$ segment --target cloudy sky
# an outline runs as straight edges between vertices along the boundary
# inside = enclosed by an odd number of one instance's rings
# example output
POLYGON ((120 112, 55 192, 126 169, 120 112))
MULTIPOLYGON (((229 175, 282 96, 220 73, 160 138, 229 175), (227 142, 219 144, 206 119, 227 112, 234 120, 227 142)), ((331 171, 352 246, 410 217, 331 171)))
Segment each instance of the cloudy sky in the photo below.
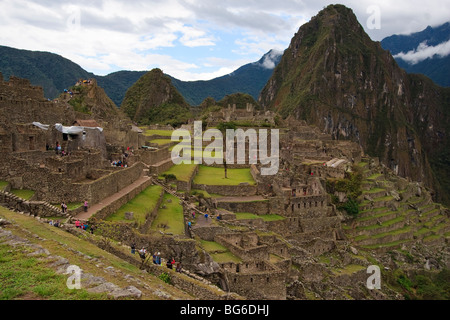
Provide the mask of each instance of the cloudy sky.
MULTIPOLYGON (((103 75, 120 70, 149 70, 156 67, 181 80, 205 80, 228 74, 244 64, 256 61, 272 48, 281 51, 287 48, 291 39, 300 26, 308 21, 324 7, 335 2, 310 0, 142 0, 125 1, 121 0, 87 0, 68 1, 46 0, 0 0, 0 45, 30 50, 47 51, 59 54, 75 62, 88 71, 103 75)), ((352 8, 361 24, 373 40, 379 41, 392 34, 406 34, 423 30, 429 25, 437 26, 450 20, 450 0, 341 0, 340 3, 352 8)))

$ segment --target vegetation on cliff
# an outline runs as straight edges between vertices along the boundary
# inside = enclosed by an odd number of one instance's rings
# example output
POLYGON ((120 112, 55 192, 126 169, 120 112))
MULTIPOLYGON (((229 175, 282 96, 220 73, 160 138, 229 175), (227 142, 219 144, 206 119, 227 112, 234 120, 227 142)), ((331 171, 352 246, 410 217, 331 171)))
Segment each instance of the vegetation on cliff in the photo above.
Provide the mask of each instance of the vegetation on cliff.
POLYGON ((155 69, 142 76, 127 92, 125 98, 121 106, 121 110, 126 114, 134 121, 140 124, 170 124, 176 126, 186 123, 191 116, 189 106, 181 95, 171 83, 170 78, 164 74, 160 69, 155 69))
POLYGON ((302 26, 293 38, 289 47, 284 54, 272 77, 262 92, 259 101, 263 107, 277 111, 285 118, 290 116, 304 120, 330 134, 336 139, 351 139, 359 142, 369 156, 379 157, 382 162, 402 176, 408 176, 415 180, 424 182, 436 191, 437 199, 444 201, 449 190, 444 181, 448 174, 449 167, 444 153, 448 148, 448 122, 449 89, 438 87, 430 80, 424 76, 410 75, 400 69, 390 53, 382 49, 379 43, 372 41, 359 23, 351 10, 341 5, 330 5, 312 18, 310 22, 302 26), (437 165, 430 164, 430 159, 439 159, 440 169, 436 169, 437 165), (436 175, 436 170, 446 171, 446 175, 436 175))

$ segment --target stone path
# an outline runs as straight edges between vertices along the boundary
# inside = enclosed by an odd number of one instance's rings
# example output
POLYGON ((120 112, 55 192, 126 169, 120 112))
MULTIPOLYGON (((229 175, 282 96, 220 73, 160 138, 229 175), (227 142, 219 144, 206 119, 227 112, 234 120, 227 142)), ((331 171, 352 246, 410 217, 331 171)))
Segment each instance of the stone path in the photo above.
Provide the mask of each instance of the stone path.
POLYGON ((97 212, 106 207, 121 197, 130 192, 141 185, 150 180, 150 176, 142 176, 138 180, 114 194, 104 199, 100 202, 94 205, 89 207, 87 212, 82 212, 78 214, 75 218, 81 220, 86 221, 97 212))

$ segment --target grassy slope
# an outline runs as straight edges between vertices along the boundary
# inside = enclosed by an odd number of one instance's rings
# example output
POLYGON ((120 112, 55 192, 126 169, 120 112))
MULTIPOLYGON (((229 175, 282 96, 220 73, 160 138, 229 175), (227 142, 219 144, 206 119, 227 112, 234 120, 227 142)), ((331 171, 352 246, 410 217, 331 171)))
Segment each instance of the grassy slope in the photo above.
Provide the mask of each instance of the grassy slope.
POLYGON ((106 219, 108 221, 125 221, 125 212, 134 212, 134 221, 136 221, 141 225, 145 223, 147 214, 153 211, 160 197, 162 187, 158 186, 150 186, 139 194, 133 199, 123 206, 115 213, 106 219))
MULTIPOLYGON (((60 256, 69 260, 70 264, 79 266, 86 272, 103 278, 123 288, 131 285, 124 278, 105 272, 97 266, 98 262, 89 261, 72 251, 78 251, 93 258, 98 258, 105 267, 112 266, 117 270, 141 280, 149 289, 142 286, 135 286, 143 292, 142 300, 156 300, 161 299, 153 294, 156 287, 170 294, 173 298, 188 299, 193 298, 174 287, 166 284, 158 278, 144 273, 133 265, 99 248, 81 237, 77 237, 62 230, 40 222, 33 218, 15 213, 0 206, 0 218, 5 218, 20 226, 11 226, 7 228, 19 236, 27 239, 32 242, 40 245, 49 250, 51 254, 60 256), (42 241, 29 234, 29 232, 48 240, 42 241)), ((19 254, 14 255, 1 255, 0 269, 4 260, 11 260, 14 256, 18 259, 16 265, 19 269, 16 274, 18 278, 12 283, 8 284, 8 299, 15 292, 21 292, 16 298, 20 299, 33 297, 41 292, 44 294, 39 296, 44 299, 72 299, 84 298, 95 299, 105 299, 105 296, 87 296, 83 293, 78 293, 78 297, 69 295, 62 297, 60 293, 56 293, 55 289, 60 287, 53 282, 61 280, 52 273, 43 269, 44 265, 33 261, 27 261, 28 257, 26 258, 19 254), (35 276, 44 281, 43 286, 37 293, 28 290, 36 280, 35 276), (20 274, 27 275, 26 270, 28 266, 35 271, 35 275, 28 274, 27 278, 19 278, 20 274)), ((0 291, 4 292, 4 286, 0 284, 0 291)), ((119 250, 125 249, 112 243, 119 250)), ((85 237, 92 237, 86 233, 85 237)), ((4 248, 0 247, 1 253, 4 248)))
POLYGON ((157 216, 152 224, 152 229, 171 233, 175 235, 184 235, 185 228, 184 223, 183 209, 179 202, 178 198, 168 194, 164 194, 164 200, 162 204, 166 206, 166 209, 160 209, 157 216), (162 223, 168 226, 168 228, 164 230, 163 228, 159 227, 162 223), (172 202, 170 203, 166 200, 171 200, 172 202))

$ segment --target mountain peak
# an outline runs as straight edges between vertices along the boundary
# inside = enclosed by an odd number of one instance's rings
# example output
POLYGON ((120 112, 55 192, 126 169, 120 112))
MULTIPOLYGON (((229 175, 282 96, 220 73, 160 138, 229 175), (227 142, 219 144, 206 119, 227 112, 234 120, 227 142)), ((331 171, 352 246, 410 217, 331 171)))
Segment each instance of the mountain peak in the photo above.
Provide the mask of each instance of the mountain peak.
POLYGON ((283 52, 275 49, 271 49, 270 51, 265 54, 264 55, 259 61, 254 63, 255 64, 267 69, 274 69, 278 64, 281 59, 283 52))
POLYGON ((259 100, 264 109, 277 111, 285 118, 291 117, 315 125, 335 139, 351 139, 358 142, 367 154, 378 157, 386 165, 403 176, 407 176, 418 181, 424 181, 429 187, 432 183, 433 177, 426 154, 431 154, 430 146, 434 144, 442 148, 443 144, 437 139, 438 131, 446 132, 445 124, 437 114, 442 113, 442 93, 435 95, 436 90, 430 82, 409 76, 399 68, 391 54, 381 48, 380 43, 372 41, 360 24, 351 10, 341 5, 333 5, 327 7, 300 28, 293 38, 269 81, 262 91, 259 100), (405 123, 414 123, 422 118, 424 122, 411 129, 405 127, 405 123), (423 132, 423 128, 432 128, 433 133, 423 132))

